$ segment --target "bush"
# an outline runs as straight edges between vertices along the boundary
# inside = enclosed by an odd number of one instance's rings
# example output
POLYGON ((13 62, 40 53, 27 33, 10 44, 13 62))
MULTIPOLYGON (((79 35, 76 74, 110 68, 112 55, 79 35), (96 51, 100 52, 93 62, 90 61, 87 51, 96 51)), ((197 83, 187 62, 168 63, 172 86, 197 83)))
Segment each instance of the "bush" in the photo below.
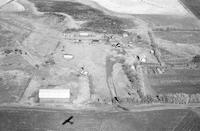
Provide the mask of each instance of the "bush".
POLYGON ((189 103, 200 103, 200 94, 193 94, 191 95, 190 96, 189 103))
POLYGON ((124 104, 137 104, 141 103, 141 99, 140 98, 136 98, 132 97, 134 98, 129 97, 127 98, 121 98, 120 101, 121 99, 120 104, 126 103, 124 104))
POLYGON ((197 55, 193 57, 192 62, 195 63, 200 63, 200 55, 197 55))
POLYGON ((183 93, 177 93, 173 94, 160 94, 156 96, 148 95, 136 98, 136 97, 131 96, 131 98, 123 98, 122 102, 129 103, 129 104, 134 103, 143 103, 147 104, 154 103, 164 103, 181 104, 196 103, 200 103, 200 94, 194 94, 190 95, 183 93))
POLYGON ((158 99, 155 97, 151 95, 147 95, 142 98, 142 103, 148 103, 146 104, 150 103, 154 103, 158 102, 158 99))
POLYGON ((189 103, 189 99, 190 99, 189 95, 184 93, 178 93, 174 94, 170 94, 160 95, 157 96, 157 100, 160 102, 167 103, 182 104, 188 104, 189 103))
POLYGON ((135 88, 139 89, 139 78, 137 74, 137 73, 132 70, 130 65, 123 65, 123 69, 126 75, 131 83, 135 88))

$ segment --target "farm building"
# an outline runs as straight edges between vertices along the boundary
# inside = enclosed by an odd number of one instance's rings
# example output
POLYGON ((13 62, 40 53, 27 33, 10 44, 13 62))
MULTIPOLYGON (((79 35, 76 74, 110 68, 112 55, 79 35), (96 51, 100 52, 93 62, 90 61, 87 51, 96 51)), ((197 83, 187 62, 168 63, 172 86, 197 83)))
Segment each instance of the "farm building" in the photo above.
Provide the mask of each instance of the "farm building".
POLYGON ((70 98, 70 89, 39 89, 39 101, 42 103, 54 102, 59 103, 69 102, 70 98))
POLYGON ((87 32, 80 32, 79 35, 81 37, 88 37, 92 35, 91 33, 87 32))
POLYGON ((74 58, 74 56, 70 54, 64 54, 63 56, 66 60, 70 60, 74 58))
POLYGON ((104 40, 104 35, 99 33, 90 32, 86 32, 81 31, 77 32, 66 32, 64 33, 64 37, 69 40, 72 40, 78 42, 84 42, 84 41, 93 43, 97 42, 96 43, 101 41, 104 40))

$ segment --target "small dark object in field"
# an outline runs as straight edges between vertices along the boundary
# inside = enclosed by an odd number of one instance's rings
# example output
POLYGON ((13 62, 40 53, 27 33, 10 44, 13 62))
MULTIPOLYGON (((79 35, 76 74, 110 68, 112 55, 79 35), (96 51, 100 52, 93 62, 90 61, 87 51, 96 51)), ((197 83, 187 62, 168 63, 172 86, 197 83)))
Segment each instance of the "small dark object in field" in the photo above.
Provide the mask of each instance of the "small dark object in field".
POLYGON ((121 100, 117 97, 113 97, 112 100, 113 105, 114 104, 118 104, 120 101, 121 100))
POLYGON ((39 69, 39 65, 37 64, 34 66, 38 69, 39 69))
POLYGON ((140 57, 137 55, 136 57, 139 62, 140 58, 140 57))
POLYGON ((19 49, 19 53, 22 54, 22 50, 19 49))
POLYGON ((55 62, 53 58, 49 58, 46 62, 45 60, 45 64, 51 65, 55 65, 55 62))
POLYGON ((13 52, 14 51, 8 49, 4 51, 5 54, 9 54, 13 52))
POLYGON ((115 100, 119 102, 118 98, 116 97, 114 97, 115 100))
POLYGON ((73 116, 70 116, 69 118, 62 123, 62 125, 65 125, 66 123, 70 123, 71 125, 75 122, 70 121, 73 119, 73 116))
POLYGON ((143 38, 139 35, 137 35, 137 39, 140 40, 143 38))

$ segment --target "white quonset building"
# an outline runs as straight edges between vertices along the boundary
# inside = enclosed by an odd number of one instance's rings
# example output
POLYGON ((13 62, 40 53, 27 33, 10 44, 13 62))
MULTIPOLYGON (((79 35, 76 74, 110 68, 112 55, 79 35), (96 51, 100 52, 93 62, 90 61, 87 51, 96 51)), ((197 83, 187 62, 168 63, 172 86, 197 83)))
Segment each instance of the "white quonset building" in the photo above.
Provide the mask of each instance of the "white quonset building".
POLYGON ((58 103, 62 103, 69 102, 70 98, 70 89, 39 89, 39 101, 42 103, 51 103, 55 102, 58 103))

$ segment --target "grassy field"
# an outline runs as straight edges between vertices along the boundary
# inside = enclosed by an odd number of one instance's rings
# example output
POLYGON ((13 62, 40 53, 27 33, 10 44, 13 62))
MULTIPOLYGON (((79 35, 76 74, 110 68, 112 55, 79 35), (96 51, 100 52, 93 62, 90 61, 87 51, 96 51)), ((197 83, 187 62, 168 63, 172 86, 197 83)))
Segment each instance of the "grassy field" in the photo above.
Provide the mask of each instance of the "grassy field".
POLYGON ((147 22, 151 26, 153 30, 163 28, 170 27, 176 29, 183 30, 187 30, 200 29, 200 24, 198 20, 198 19, 191 17, 180 16, 172 15, 134 15, 142 19, 147 22))
POLYGON ((81 4, 81 3, 61 1, 50 1, 42 0, 44 1, 36 0, 31 0, 29 1, 33 2, 40 12, 58 12, 65 13, 71 16, 76 20, 81 21, 87 21, 86 23, 82 25, 82 28, 86 30, 90 30, 98 32, 120 33, 122 32, 124 28, 129 28, 134 26, 134 23, 131 22, 127 19, 122 19, 114 16, 110 16, 106 15, 101 11, 93 8, 87 5, 81 4))
POLYGON ((199 82, 200 74, 200 70, 184 69, 175 69, 168 72, 164 74, 150 75, 149 74, 149 79, 151 84, 151 88, 156 91, 155 92, 163 94, 172 93, 182 93, 193 94, 200 93, 200 80, 199 82))
POLYGON ((177 63, 182 63, 182 61, 179 61, 180 57, 175 55, 174 53, 164 49, 161 48, 159 49, 161 53, 161 57, 162 61, 166 63, 167 64, 174 64, 175 60, 176 62, 177 63))
POLYGON ((154 32, 154 33, 156 36, 157 37, 165 40, 174 42, 175 43, 180 43, 193 44, 200 43, 200 32, 171 32, 163 31, 161 32, 154 32))
POLYGON ((1 70, 0 77, 0 103, 10 103, 19 101, 23 93, 26 88, 29 77, 29 75, 28 74, 23 72, 24 71, 15 70, 11 70, 13 71, 8 71, 2 72, 1 70))
POLYGON ((97 131, 155 131, 171 131, 175 128, 175 131, 179 131, 180 128, 183 131, 187 131, 189 130, 194 131, 198 131, 200 128, 199 124, 200 120, 199 116, 195 113, 189 110, 168 110, 143 112, 131 113, 124 113, 120 112, 112 113, 105 113, 85 112, 77 113, 73 112, 53 111, 45 110, 41 111, 31 110, 18 110, 0 110, 0 119, 1 121, 0 128, 2 130, 52 130, 67 131, 65 130, 84 131, 88 130, 97 131), (67 123, 64 125, 62 124, 65 120, 69 118, 70 116, 74 117, 70 120, 74 123, 67 123), (12 126, 9 124, 12 123, 12 126))
POLYGON ((9 19, 7 19, 2 16, 0 16, 0 47, 13 47, 14 44, 15 46, 16 41, 22 42, 30 33, 30 30, 26 30, 32 27, 29 27, 31 26, 25 25, 23 24, 18 21, 17 20, 13 21, 9 19))
POLYGON ((198 18, 200 19, 200 1, 198 0, 181 0, 184 5, 198 18))
POLYGON ((8 56, 7 56, 3 58, 0 59, 0 69, 3 70, 7 71, 8 70, 22 70, 27 72, 30 73, 32 72, 33 68, 24 58, 19 55, 10 55, 8 56))
POLYGON ((199 124, 198 125, 198 126, 194 126, 196 122, 197 123, 198 123, 200 122, 199 116, 195 113, 193 112, 191 112, 187 114, 184 118, 177 126, 174 130, 177 131, 188 131, 186 130, 198 131, 199 130, 199 124))

